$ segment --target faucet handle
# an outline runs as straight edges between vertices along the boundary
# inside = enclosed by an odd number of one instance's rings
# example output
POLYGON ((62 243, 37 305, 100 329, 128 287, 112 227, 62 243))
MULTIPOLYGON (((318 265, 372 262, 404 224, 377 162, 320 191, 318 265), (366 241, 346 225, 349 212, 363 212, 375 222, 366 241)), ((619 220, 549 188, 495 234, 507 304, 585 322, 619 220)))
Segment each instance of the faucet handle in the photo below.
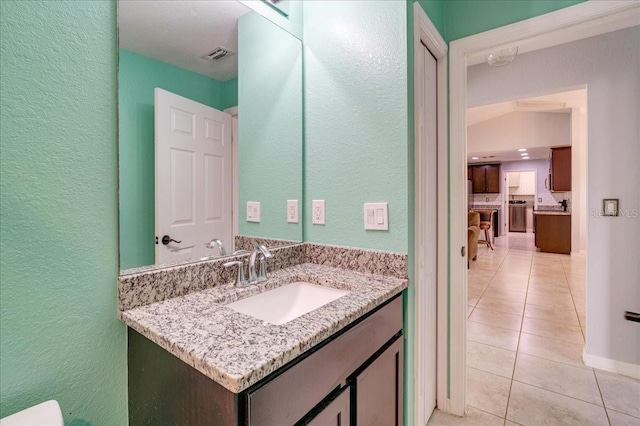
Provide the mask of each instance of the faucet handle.
POLYGON ((232 268, 238 266, 236 277, 234 282, 237 287, 241 287, 246 285, 246 280, 244 274, 244 262, 240 261, 231 261, 223 264, 223 267, 228 268, 232 268))

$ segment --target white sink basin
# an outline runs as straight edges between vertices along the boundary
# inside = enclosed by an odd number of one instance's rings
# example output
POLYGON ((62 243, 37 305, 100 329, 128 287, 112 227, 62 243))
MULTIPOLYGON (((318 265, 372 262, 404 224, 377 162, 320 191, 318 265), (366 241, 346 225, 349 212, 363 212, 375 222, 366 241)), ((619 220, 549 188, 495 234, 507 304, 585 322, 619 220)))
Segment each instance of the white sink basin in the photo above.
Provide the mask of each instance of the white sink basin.
POLYGON ((272 324, 279 325, 286 323, 333 301, 349 293, 348 291, 331 288, 303 282, 296 282, 225 305, 237 312, 245 314, 272 324))

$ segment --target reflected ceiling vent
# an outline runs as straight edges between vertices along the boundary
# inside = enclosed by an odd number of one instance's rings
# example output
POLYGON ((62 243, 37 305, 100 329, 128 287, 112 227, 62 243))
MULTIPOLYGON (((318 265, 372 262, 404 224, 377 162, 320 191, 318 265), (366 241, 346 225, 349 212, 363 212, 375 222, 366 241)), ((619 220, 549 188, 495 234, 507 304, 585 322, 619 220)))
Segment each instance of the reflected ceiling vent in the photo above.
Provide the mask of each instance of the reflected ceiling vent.
POLYGON ((203 56, 201 57, 212 61, 218 61, 228 56, 232 56, 236 54, 235 53, 225 47, 219 46, 203 56))

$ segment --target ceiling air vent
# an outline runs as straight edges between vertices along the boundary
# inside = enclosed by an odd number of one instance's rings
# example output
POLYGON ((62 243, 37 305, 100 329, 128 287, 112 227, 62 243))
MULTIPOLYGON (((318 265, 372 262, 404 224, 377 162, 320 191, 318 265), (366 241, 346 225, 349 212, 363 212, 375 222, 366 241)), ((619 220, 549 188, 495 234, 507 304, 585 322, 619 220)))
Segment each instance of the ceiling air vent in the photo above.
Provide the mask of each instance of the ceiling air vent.
POLYGON ((228 49, 224 47, 219 46, 203 56, 204 59, 207 59, 213 61, 217 61, 222 59, 227 56, 231 56, 236 54, 235 53, 228 49))

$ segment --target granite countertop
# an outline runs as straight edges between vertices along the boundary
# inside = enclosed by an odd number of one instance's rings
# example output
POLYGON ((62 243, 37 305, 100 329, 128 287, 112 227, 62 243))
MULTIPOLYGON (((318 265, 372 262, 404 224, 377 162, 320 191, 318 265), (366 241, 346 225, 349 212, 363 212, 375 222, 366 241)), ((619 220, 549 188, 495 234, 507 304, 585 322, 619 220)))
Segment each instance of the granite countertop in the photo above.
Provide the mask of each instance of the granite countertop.
POLYGON ((537 215, 571 215, 571 212, 557 211, 543 211, 537 210, 533 212, 533 213, 537 215))
POLYGON ((232 392, 239 393, 281 367, 402 291, 408 286, 408 280, 399 278, 357 272, 350 270, 305 263, 269 273, 269 279, 262 283, 243 288, 228 284, 120 312, 119 318, 132 328, 232 392), (273 325, 234 311, 224 305, 233 301, 296 281, 302 281, 351 291, 350 293, 324 306, 282 325, 273 325))

